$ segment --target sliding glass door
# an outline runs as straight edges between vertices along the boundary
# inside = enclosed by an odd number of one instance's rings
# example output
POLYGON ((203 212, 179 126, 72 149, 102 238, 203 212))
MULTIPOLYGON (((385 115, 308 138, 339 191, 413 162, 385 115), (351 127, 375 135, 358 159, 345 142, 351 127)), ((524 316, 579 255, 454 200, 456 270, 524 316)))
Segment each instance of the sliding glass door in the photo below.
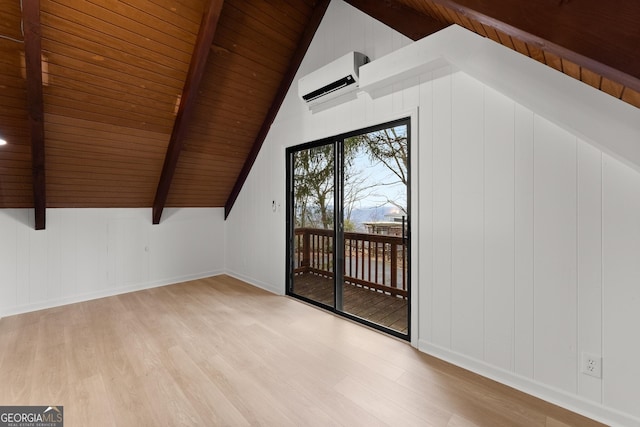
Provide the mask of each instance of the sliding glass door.
POLYGON ((404 338, 409 337, 409 173, 409 120, 400 120, 395 122, 292 148, 287 151, 288 195, 288 294, 328 309, 404 338))

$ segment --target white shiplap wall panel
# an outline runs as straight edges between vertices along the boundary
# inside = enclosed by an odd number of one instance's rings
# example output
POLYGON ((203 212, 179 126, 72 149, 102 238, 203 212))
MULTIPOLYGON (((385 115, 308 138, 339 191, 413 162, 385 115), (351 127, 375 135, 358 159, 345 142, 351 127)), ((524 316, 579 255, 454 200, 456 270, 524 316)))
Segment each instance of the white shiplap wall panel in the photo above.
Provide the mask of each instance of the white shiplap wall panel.
POLYGON ((70 271, 76 271, 77 247, 78 235, 76 231, 76 223, 75 219, 79 213, 75 211, 49 210, 47 214, 48 229, 57 228, 60 230, 57 236, 54 240, 58 242, 59 262, 59 274, 61 282, 60 297, 67 295, 75 295, 78 291, 78 279, 76 274, 69 274, 70 271))
POLYGON ((92 293, 102 289, 108 288, 108 232, 107 223, 101 212, 94 210, 87 210, 84 215, 75 215, 75 221, 74 230, 77 236, 76 268, 75 269, 78 286, 78 291, 84 293, 92 293))
POLYGON ((17 236, 15 250, 17 254, 16 275, 16 282, 2 285, 6 286, 14 285, 16 294, 16 306, 24 306, 29 304, 31 259, 30 252, 30 234, 32 234, 30 228, 33 223, 33 216, 32 212, 24 210, 23 218, 29 218, 26 222, 19 221, 15 223, 17 236))
POLYGON ((38 303, 48 300, 48 270, 49 266, 48 253, 48 235, 44 233, 29 233, 29 274, 28 301, 38 303))
POLYGON ((433 309, 432 305, 434 284, 434 190, 434 164, 433 160, 434 152, 434 111, 433 107, 434 91, 433 77, 430 73, 422 77, 419 92, 419 131, 420 143, 418 165, 418 182, 413 185, 418 187, 419 196, 417 201, 412 199, 413 204, 417 203, 420 217, 413 220, 420 223, 418 239, 419 253, 413 255, 413 262, 418 264, 420 272, 419 281, 420 290, 418 306, 424 308, 419 311, 419 335, 430 341, 433 339, 433 309))
MULTIPOLYGON (((577 359, 579 367, 581 362, 581 352, 587 352, 597 355, 602 355, 602 153, 596 148, 578 139, 577 144, 577 279, 578 350, 577 359)), ((578 394, 599 403, 602 397, 602 380, 582 374, 578 374, 578 394)))
POLYGON ((48 263, 47 282, 48 299, 58 299, 65 295, 64 290, 64 284, 67 274, 64 273, 72 267, 66 262, 72 252, 68 251, 65 243, 70 238, 62 233, 64 229, 60 215, 56 215, 57 211, 54 211, 54 215, 47 214, 47 225, 49 229, 47 240, 48 252, 47 257, 48 263))
MULTIPOLYGON (((145 225, 145 218, 139 217, 126 217, 122 218, 113 218, 108 221, 108 229, 109 247, 116 249, 108 252, 109 267, 108 280, 110 286, 128 286, 144 282, 148 276, 149 272, 149 230, 145 225)), ((175 251, 179 253, 183 251, 175 251)))
POLYGON ((514 362, 514 195, 514 102, 490 88, 485 88, 484 119, 485 123, 484 144, 485 177, 484 210, 484 273, 485 293, 484 297, 485 341, 485 361, 506 370, 513 370, 514 362))
POLYGON ((640 342, 638 331, 640 324, 640 174, 610 157, 603 154, 603 313, 603 403, 624 412, 638 414, 638 399, 640 395, 640 366, 638 362, 640 351, 640 342))
POLYGON ((534 121, 534 327, 534 376, 536 380, 570 392, 576 393, 577 364, 576 359, 576 138, 547 120, 537 117, 534 121))
POLYGON ((265 143, 274 148, 270 150, 261 150, 245 185, 246 189, 238 199, 231 215, 228 219, 225 236, 225 268, 228 273, 243 280, 276 293, 285 293, 285 263, 285 220, 286 216, 285 177, 285 149, 282 142, 291 139, 304 140, 315 132, 322 132, 330 111, 321 112, 321 120, 303 130, 301 121, 293 120, 282 126, 273 127, 265 143), (272 201, 276 201, 277 211, 272 212, 272 201), (267 177, 282 183, 275 185, 267 177))
POLYGON ((514 243, 515 247, 514 260, 514 371, 518 374, 528 378, 533 378, 534 354, 534 276, 533 237, 534 223, 533 219, 534 203, 534 144, 533 113, 524 107, 516 104, 514 123, 514 184, 515 188, 514 201, 514 243))
POLYGON ((429 306, 432 311, 432 343, 449 349, 451 345, 451 288, 452 260, 451 256, 452 232, 452 222, 451 211, 452 207, 451 178, 451 135, 452 131, 451 118, 451 97, 452 77, 449 73, 451 69, 445 69, 442 73, 434 72, 433 91, 433 109, 433 239, 433 281, 432 300, 429 306))
MULTIPOLYGON (((60 246, 62 239, 60 235, 60 228, 56 227, 53 231, 47 234, 45 243, 46 259, 46 264, 47 266, 45 271, 47 276, 43 282, 46 284, 45 295, 45 300, 52 300, 60 298, 61 294, 61 284, 62 278, 60 246)), ((51 223, 50 218, 46 218, 49 226, 51 223)))
MULTIPOLYGON (((15 216, 22 212, 19 210, 0 210, 0 234, 2 237, 2 244, 0 244, 0 284, 17 283, 17 276, 18 256, 16 249, 17 247, 17 234, 16 220, 15 216)), ((17 288, 14 286, 0 285, 0 310, 17 305, 17 288)))
POLYGON ((484 96, 484 88, 476 81, 463 73, 455 73, 453 77, 452 100, 452 249, 452 349, 479 359, 484 359, 484 179, 484 124, 483 120, 484 96))
POLYGON ((353 9, 351 14, 344 14, 349 17, 350 23, 346 26, 349 30, 348 39, 354 46, 364 46, 361 49, 371 52, 374 47, 371 39, 370 41, 371 34, 375 33, 377 27, 373 28, 367 15, 358 13, 357 14, 353 9))

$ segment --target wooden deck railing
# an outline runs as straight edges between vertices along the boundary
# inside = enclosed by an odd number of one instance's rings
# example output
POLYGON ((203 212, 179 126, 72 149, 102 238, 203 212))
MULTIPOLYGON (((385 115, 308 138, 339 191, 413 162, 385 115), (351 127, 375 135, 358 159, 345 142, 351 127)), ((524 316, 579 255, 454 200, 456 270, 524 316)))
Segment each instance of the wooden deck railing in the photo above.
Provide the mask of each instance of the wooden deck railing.
MULTIPOLYGON (((407 298, 407 261, 406 240, 401 237, 375 234, 345 232, 345 260, 343 273, 345 282, 397 296, 407 298)), ((296 228, 295 232, 294 251, 294 273, 298 274, 311 273, 333 278, 333 230, 309 228, 296 228)))

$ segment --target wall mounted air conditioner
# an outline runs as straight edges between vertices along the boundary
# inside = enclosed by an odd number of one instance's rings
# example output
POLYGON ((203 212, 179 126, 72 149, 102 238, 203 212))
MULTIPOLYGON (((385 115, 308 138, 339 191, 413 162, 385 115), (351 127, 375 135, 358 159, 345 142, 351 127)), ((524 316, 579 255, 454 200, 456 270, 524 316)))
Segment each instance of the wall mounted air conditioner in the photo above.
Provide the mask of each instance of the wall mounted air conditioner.
POLYGON ((303 77, 298 82, 298 93, 301 99, 307 104, 310 109, 317 105, 353 92, 358 88, 359 76, 359 67, 369 62, 368 57, 361 53, 357 52, 351 52, 303 77))

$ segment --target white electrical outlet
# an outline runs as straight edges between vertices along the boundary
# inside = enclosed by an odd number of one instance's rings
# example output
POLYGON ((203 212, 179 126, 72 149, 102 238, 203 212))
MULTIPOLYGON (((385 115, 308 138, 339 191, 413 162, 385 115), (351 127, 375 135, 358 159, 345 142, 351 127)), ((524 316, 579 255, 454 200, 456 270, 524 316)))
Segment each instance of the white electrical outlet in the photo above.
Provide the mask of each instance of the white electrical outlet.
POLYGON ((582 365, 581 369, 582 373, 598 378, 602 378, 602 357, 594 354, 583 352, 582 355, 582 365))

